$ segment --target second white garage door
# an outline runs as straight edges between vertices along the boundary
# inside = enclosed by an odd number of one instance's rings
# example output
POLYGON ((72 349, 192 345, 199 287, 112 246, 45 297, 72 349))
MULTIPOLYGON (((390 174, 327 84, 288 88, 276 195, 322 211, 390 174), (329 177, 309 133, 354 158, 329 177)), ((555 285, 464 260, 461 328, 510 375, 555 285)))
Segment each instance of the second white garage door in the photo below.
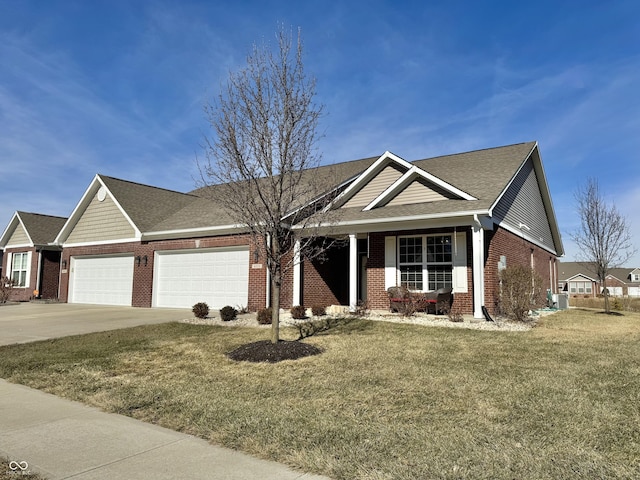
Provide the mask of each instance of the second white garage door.
POLYGON ((69 293, 69 303, 77 303, 132 306, 133 269, 134 265, 134 255, 119 256, 87 257, 71 257, 71 267, 69 293))
POLYGON ((249 247, 230 247, 207 250, 156 252, 154 271, 153 305, 158 307, 191 308, 195 303, 206 302, 210 308, 218 309, 226 305, 237 306, 246 306, 248 301, 249 247))

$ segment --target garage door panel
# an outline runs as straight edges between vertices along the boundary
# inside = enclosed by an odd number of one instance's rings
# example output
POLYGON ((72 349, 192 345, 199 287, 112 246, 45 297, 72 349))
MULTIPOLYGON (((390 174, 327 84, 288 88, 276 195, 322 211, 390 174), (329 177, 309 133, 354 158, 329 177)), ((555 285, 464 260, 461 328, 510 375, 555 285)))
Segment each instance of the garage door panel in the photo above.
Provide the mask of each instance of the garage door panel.
POLYGON ((95 257, 72 257, 70 290, 69 299, 70 303, 79 303, 130 306, 132 299, 133 277, 133 255, 125 256, 95 257))
POLYGON ((239 247, 187 252, 157 252, 154 275, 154 305, 161 307, 191 308, 196 302, 205 302, 212 308, 218 309, 226 305, 247 305, 248 291, 249 251, 247 247, 239 247))

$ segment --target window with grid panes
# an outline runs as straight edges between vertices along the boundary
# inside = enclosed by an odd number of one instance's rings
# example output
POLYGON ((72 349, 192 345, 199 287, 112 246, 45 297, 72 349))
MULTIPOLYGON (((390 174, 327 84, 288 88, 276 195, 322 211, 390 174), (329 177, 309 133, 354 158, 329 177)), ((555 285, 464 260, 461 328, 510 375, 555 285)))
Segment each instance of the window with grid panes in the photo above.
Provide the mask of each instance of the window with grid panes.
POLYGON ((401 285, 405 286, 411 290, 426 291, 436 290, 440 288, 452 288, 453 257, 452 252, 452 235, 425 235, 412 237, 400 237, 399 242, 399 265, 401 285))
POLYGON ((12 257, 11 273, 11 277, 13 281, 15 287, 26 287, 26 280, 28 264, 28 253, 14 253, 12 257))

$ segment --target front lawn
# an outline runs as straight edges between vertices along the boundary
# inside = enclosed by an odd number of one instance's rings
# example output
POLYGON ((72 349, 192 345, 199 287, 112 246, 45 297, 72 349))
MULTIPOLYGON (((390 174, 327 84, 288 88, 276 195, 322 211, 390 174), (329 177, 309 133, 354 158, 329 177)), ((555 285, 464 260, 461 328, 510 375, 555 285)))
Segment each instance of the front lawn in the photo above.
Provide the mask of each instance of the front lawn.
MULTIPOLYGON (((542 325, 528 332, 496 332, 428 327, 356 320, 305 340, 325 351, 319 355, 272 364, 235 363, 224 355, 240 345, 268 338, 266 330, 177 324, 156 325, 0 348, 0 377, 115 412, 206 438, 212 442, 338 479, 407 479, 466 478, 481 479, 640 478, 640 314, 613 316, 573 309, 544 318, 542 325)), ((297 333, 284 330, 284 337, 294 338, 297 333)))

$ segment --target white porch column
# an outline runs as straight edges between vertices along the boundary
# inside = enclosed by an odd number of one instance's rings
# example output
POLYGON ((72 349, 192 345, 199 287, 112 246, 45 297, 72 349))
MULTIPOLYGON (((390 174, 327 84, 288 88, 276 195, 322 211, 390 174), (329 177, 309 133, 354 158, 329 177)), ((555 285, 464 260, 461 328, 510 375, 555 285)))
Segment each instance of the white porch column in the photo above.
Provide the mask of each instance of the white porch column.
POLYGON ((42 251, 38 251, 38 255, 37 274, 36 279, 35 290, 38 290, 38 296, 41 296, 41 285, 42 281, 41 277, 42 267, 42 251))
POLYGON ((301 274, 300 251, 300 240, 296 239, 294 244, 293 259, 294 262, 293 267, 293 291, 292 300, 293 306, 301 305, 301 274))
POLYGON ((356 234, 350 234, 349 237, 349 303, 350 311, 356 311, 358 297, 357 288, 358 261, 357 240, 356 234))
POLYGON ((475 223, 472 227, 472 245, 473 267, 473 292, 474 314, 474 318, 480 319, 484 317, 481 307, 484 306, 484 291, 485 287, 484 282, 484 230, 481 225, 475 223))

